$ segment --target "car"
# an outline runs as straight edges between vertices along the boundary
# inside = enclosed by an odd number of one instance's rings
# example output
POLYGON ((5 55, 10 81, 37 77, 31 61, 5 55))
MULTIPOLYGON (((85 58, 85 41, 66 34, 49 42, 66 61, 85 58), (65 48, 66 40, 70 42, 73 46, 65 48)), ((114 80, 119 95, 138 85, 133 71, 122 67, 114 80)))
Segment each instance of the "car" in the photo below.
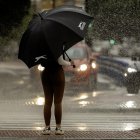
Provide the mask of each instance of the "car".
POLYGON ((139 92, 140 86, 140 56, 132 56, 132 61, 133 63, 128 67, 127 72, 125 76, 125 82, 128 93, 133 93, 137 94, 139 92))
POLYGON ((80 42, 72 47, 68 50, 66 52, 69 57, 73 60, 76 67, 74 69, 72 66, 66 67, 64 67, 65 74, 66 84, 67 85, 70 87, 78 88, 82 88, 83 87, 84 89, 89 88, 87 89, 92 90, 96 89, 97 85, 97 77, 98 69, 96 61, 96 58, 93 57, 91 48, 86 45, 86 43, 82 42, 80 42))

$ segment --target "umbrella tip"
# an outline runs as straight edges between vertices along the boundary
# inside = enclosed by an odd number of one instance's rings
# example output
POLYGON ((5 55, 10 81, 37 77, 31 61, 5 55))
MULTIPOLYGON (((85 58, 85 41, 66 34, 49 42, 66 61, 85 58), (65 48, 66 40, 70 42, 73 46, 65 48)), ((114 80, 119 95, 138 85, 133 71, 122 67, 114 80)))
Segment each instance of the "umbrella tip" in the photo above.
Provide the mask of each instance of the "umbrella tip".
POLYGON ((38 14, 40 17, 42 21, 43 19, 43 18, 41 14, 39 13, 38 14))

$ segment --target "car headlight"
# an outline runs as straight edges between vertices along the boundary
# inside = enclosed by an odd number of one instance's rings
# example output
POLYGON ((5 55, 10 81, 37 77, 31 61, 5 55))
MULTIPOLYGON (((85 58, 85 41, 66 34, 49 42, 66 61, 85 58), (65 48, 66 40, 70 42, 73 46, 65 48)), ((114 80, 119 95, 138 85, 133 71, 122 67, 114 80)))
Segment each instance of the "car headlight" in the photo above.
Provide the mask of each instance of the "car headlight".
POLYGON ((124 73, 124 76, 127 77, 127 73, 124 73))
POLYGON ((45 68, 40 65, 38 65, 38 69, 39 71, 43 71, 45 68))
POLYGON ((93 69, 96 69, 97 65, 96 66, 96 62, 92 62, 91 65, 93 69))
POLYGON ((81 66, 80 64, 80 70, 82 71, 86 71, 88 67, 87 66, 86 64, 82 64, 81 66))
POLYGON ((130 68, 130 66, 127 70, 128 74, 129 73, 137 72, 137 70, 133 68, 130 68))

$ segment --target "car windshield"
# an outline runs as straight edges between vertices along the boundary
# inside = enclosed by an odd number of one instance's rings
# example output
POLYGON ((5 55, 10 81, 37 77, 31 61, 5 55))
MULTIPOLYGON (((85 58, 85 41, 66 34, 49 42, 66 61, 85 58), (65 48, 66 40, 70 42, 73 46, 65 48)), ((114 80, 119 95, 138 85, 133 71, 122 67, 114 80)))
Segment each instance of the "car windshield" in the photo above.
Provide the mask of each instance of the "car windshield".
POLYGON ((83 48, 70 48, 67 52, 68 56, 72 59, 80 59, 88 57, 87 56, 86 50, 83 48))

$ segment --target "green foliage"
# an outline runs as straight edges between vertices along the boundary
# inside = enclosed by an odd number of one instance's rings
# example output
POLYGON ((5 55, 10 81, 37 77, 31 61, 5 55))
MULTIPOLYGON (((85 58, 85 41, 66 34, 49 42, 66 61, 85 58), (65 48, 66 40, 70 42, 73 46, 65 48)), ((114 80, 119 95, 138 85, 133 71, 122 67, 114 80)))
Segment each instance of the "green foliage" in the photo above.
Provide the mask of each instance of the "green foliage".
POLYGON ((94 16, 94 19, 92 29, 90 29, 89 34, 90 38, 95 39, 93 38, 100 39, 106 39, 113 38, 118 41, 121 41, 123 37, 133 37, 137 39, 137 41, 140 37, 140 0, 86 0, 86 9, 90 14, 94 16))
POLYGON ((17 39, 23 30, 24 30, 25 26, 27 26, 27 22, 29 21, 29 17, 31 16, 31 10, 30 6, 31 6, 30 0, 0 0, 0 45, 4 45, 8 43, 9 40, 13 39, 17 39))

